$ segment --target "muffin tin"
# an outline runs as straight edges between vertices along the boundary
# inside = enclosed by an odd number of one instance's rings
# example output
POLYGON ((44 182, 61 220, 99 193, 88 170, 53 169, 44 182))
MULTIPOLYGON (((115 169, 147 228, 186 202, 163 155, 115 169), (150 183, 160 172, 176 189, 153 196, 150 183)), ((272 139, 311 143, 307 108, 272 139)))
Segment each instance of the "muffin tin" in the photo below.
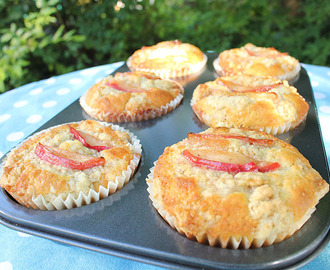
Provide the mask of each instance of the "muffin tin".
MULTIPOLYGON (((148 197, 147 186, 145 180, 153 164, 163 152, 164 148, 173 144, 185 138, 188 132, 198 132, 207 129, 195 116, 190 106, 190 102, 193 91, 198 84, 213 80, 217 77, 212 65, 217 53, 207 53, 208 57, 207 68, 196 78, 186 80, 184 99, 174 111, 159 118, 140 122, 125 123, 120 125, 134 133, 141 141, 143 151, 141 161, 136 173, 130 182, 120 190, 103 200, 78 208, 56 211, 45 211, 29 209, 16 203, 5 190, 0 189, 0 223, 11 228, 60 242, 112 255, 165 267, 181 269, 186 268, 228 269, 226 268, 255 269, 298 268, 305 264, 317 256, 329 242, 330 214, 328 208, 330 201, 330 193, 322 198, 310 220, 294 235, 281 243, 257 249, 241 250, 224 249, 200 244, 186 238, 171 228, 159 215, 152 205, 148 197)), ((297 128, 285 134, 277 136, 295 146, 310 162, 313 168, 317 170, 325 180, 329 182, 329 168, 322 140, 316 107, 310 82, 306 71, 302 68, 299 79, 294 85, 310 105, 307 120, 297 128)), ((35 132, 63 123, 78 121, 88 118, 77 100, 35 132)), ((124 65, 115 72, 124 72, 129 69, 124 65)))

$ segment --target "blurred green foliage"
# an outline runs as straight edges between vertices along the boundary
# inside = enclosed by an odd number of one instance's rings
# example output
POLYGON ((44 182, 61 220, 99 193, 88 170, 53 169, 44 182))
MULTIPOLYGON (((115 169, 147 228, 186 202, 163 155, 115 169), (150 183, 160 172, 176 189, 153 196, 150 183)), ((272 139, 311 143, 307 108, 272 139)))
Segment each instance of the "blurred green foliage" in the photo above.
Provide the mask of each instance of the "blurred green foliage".
POLYGON ((26 83, 84 68, 127 59, 134 51, 146 45, 152 45, 160 41, 177 39, 194 44, 204 50, 213 50, 218 52, 227 49, 241 46, 248 42, 267 47, 272 46, 283 52, 288 52, 302 62, 312 64, 329 66, 330 62, 330 2, 326 0, 290 0, 286 1, 260 0, 239 0, 235 1, 217 0, 107 0, 0 0, 0 49, 0 93, 26 83))

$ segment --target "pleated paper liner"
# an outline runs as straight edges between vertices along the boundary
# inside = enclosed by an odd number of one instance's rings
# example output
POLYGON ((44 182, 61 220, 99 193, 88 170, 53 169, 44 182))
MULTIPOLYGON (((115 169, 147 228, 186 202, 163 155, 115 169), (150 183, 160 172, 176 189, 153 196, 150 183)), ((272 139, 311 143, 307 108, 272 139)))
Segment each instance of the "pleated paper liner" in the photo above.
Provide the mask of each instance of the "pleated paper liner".
MULTIPOLYGON (((300 74, 301 66, 299 63, 293 71, 287 73, 279 76, 273 76, 281 80, 287 80, 290 85, 292 85, 297 81, 298 81, 300 74)), ((225 76, 234 75, 232 74, 228 74, 221 68, 220 63, 220 59, 217 57, 213 62, 213 66, 216 72, 219 76, 225 76)))
POLYGON ((81 106, 87 114, 95 119, 108 122, 117 123, 123 123, 134 122, 152 119, 159 117, 168 113, 172 111, 177 107, 178 107, 180 103, 183 98, 183 94, 180 94, 167 104, 156 109, 134 114, 129 113, 125 112, 118 114, 113 114, 106 112, 100 111, 89 106, 86 102, 86 92, 79 100, 81 106))
MULTIPOLYGON (((109 181, 107 187, 100 186, 98 191, 91 188, 87 194, 81 191, 78 196, 74 196, 70 194, 65 197, 58 196, 58 197, 50 201, 41 195, 36 196, 38 197, 33 196, 32 200, 29 204, 31 208, 43 210, 58 210, 69 209, 82 206, 87 205, 100 200, 108 196, 121 189, 131 179, 135 172, 139 164, 141 156, 142 151, 142 147, 137 137, 132 133, 117 125, 111 124, 112 123, 98 122, 104 126, 110 126, 113 130, 118 131, 125 132, 129 134, 130 146, 134 150, 135 154, 133 158, 127 168, 123 171, 121 175, 117 176, 113 181, 109 181)), ((61 124, 39 132, 29 137, 23 141, 8 153, 6 157, 3 161, 1 165, 0 172, 2 174, 3 167, 6 159, 11 152, 18 148, 26 141, 41 133, 46 132, 50 129, 65 125, 61 124)), ((65 124, 80 123, 78 122, 73 122, 71 123, 65 123, 65 124)), ((25 200, 22 205, 27 204, 25 200)), ((20 201, 16 198, 13 198, 18 201, 20 201)))
POLYGON ((297 121, 290 122, 286 122, 279 126, 271 126, 259 127, 243 125, 239 126, 232 123, 227 122, 220 125, 216 125, 212 124, 212 115, 208 115, 197 112, 195 108, 195 104, 192 99, 191 102, 191 106, 195 114, 200 121, 206 125, 213 128, 218 127, 239 128, 244 128, 253 129, 259 131, 263 131, 269 134, 275 135, 279 135, 291 131, 302 124, 306 119, 307 115, 305 115, 302 117, 295 120, 297 121))
POLYGON ((154 162, 154 166, 150 169, 150 173, 147 177, 146 181, 148 186, 147 190, 149 194, 149 197, 153 205, 162 218, 174 229, 179 233, 186 236, 190 240, 196 241, 201 244, 205 244, 209 245, 213 247, 217 247, 235 249, 243 249, 258 248, 272 245, 280 242, 286 239, 291 236, 301 228, 312 215, 316 208, 309 209, 297 224, 295 228, 285 234, 273 234, 266 238, 255 238, 243 236, 239 237, 232 236, 226 237, 222 237, 221 235, 217 237, 213 237, 208 234, 203 232, 199 235, 194 235, 190 233, 184 231, 180 229, 177 219, 173 216, 172 216, 163 208, 161 203, 154 197, 153 190, 153 175, 154 169, 158 161, 154 162))

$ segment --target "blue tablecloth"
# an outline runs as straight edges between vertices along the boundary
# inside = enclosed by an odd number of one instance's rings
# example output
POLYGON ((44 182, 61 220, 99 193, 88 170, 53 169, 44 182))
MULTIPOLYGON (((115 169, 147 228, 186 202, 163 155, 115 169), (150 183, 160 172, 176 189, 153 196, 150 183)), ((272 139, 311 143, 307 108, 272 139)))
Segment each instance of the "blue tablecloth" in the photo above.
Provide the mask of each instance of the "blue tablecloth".
MULTIPOLYGON (((95 83, 121 66, 123 62, 105 65, 82 70, 36 82, 31 83, 0 95, 0 157, 25 138, 70 104, 95 83)), ((157 267, 80 248, 66 245, 20 232, 0 225, 0 270, 19 269, 105 269, 159 269, 157 267)), ((330 68, 303 64, 310 78, 315 97, 325 146, 328 159, 330 161, 330 68)), ((303 269, 330 269, 330 244, 329 244, 318 257, 303 267, 303 269)))

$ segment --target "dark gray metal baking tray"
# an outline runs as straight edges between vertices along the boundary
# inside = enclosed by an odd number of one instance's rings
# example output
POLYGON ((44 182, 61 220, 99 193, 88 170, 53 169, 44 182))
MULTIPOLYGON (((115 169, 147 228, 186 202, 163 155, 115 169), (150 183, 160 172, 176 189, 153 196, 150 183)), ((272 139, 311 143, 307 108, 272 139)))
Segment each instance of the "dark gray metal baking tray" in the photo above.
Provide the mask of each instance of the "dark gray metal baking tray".
MULTIPOLYGON (((163 117, 141 122, 120 124, 132 132, 141 140, 143 151, 141 162, 135 175, 131 181, 119 191, 100 201, 79 208, 56 211, 44 211, 29 209, 18 204, 1 188, 0 193, 0 223, 17 230, 64 243, 100 252, 169 268, 246 269, 261 269, 298 268, 310 261, 322 251, 329 241, 330 213, 328 209, 330 198, 328 193, 319 203, 316 210, 310 219, 296 234, 281 243, 259 249, 239 250, 225 249, 203 245, 188 239, 174 230, 161 218, 153 207, 148 197, 147 186, 145 180, 153 164, 163 152, 164 148, 173 144, 185 138, 188 132, 199 132, 207 128, 195 116, 190 106, 190 102, 194 88, 199 84, 216 78, 212 63, 217 53, 208 53, 208 65, 202 74, 185 85, 184 99, 177 109, 163 117)), ((329 182, 329 168, 322 140, 315 103, 311 86, 307 73, 302 69, 299 80, 294 84, 299 92, 306 100, 310 106, 307 119, 303 124, 291 132, 279 137, 285 140, 290 141, 310 162, 313 167, 329 182)), ((35 132, 63 123, 82 120, 88 118, 81 108, 78 99, 35 132)), ((125 64, 116 71, 122 72, 128 70, 125 64)))

